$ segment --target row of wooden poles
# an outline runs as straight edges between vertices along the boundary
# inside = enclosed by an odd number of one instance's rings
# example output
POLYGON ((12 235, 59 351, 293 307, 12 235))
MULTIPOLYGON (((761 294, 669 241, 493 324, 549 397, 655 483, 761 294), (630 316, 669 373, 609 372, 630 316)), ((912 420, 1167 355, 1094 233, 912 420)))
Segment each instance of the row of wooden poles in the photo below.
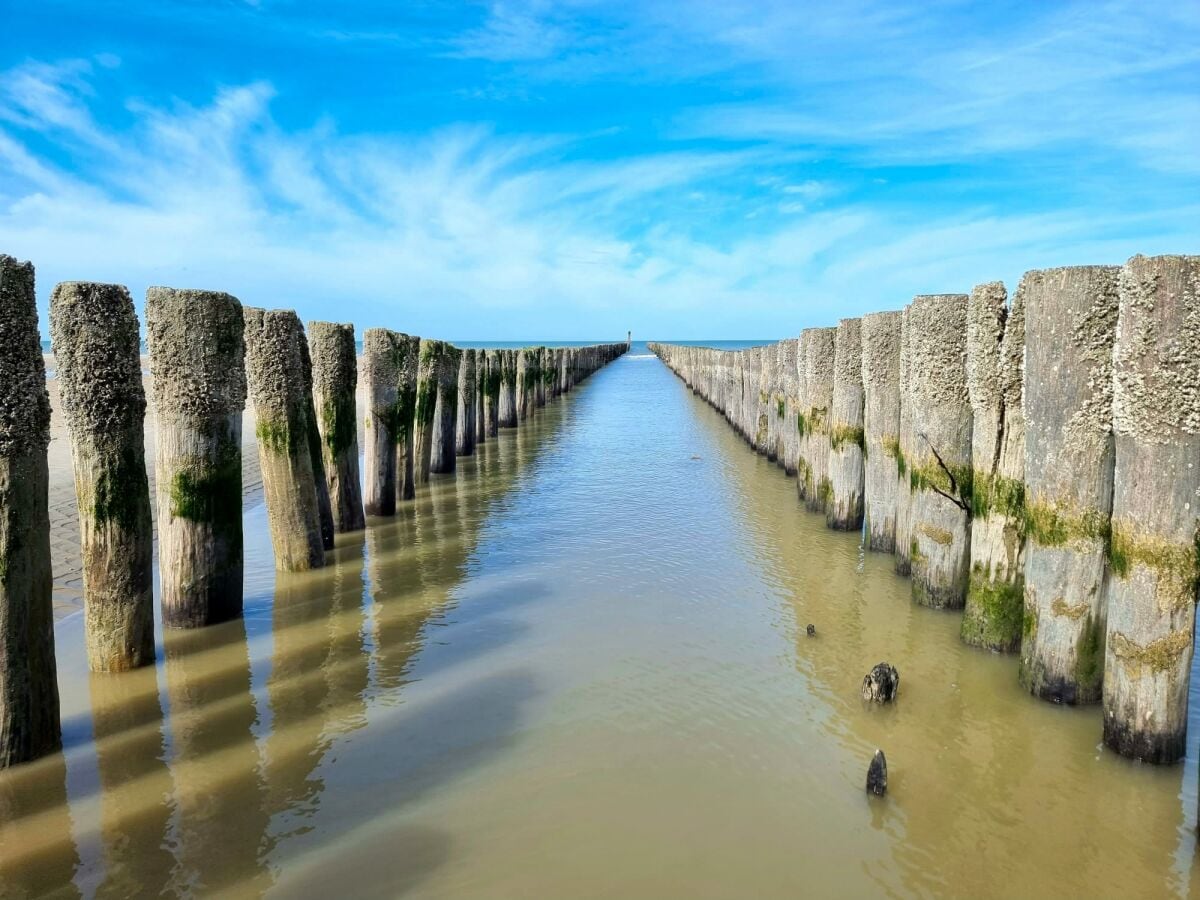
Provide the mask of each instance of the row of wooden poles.
MULTIPOLYGON (((253 401, 263 485, 276 568, 299 572, 324 565, 336 533, 362 529, 367 515, 389 516, 435 473, 454 473, 457 459, 519 421, 628 349, 626 343, 580 347, 477 351, 374 327, 363 334, 363 368, 367 391, 364 499, 359 470, 356 343, 353 325, 312 322, 306 332, 295 311, 248 308, 226 293, 153 287, 147 291, 145 316, 156 415, 155 467, 160 597, 163 625, 173 628, 201 627, 241 616, 243 600, 242 418, 247 396, 253 401)), ((145 396, 140 357, 139 324, 128 289, 118 285, 68 281, 55 286, 50 299, 50 326, 61 399, 71 441, 81 534, 86 644, 90 670, 115 673, 154 663, 153 530, 144 445, 145 396)), ((62 745, 54 641, 48 505, 49 402, 38 325, 33 266, 0 254, 0 768, 46 755, 62 745)))
POLYGON ((1184 756, 1195 608, 1200 588, 1200 256, 1136 257, 1121 266, 1070 267, 1026 272, 1010 303, 1003 283, 982 284, 968 294, 916 296, 905 309, 843 320, 835 327, 805 329, 797 339, 735 352, 653 343, 651 349, 730 421, 754 447, 797 476, 800 499, 833 528, 859 530, 869 549, 894 553, 896 571, 911 576, 913 600, 926 606, 963 610, 961 636, 969 645, 1019 654, 1019 680, 1034 696, 1067 704, 1103 703, 1103 742, 1124 756, 1166 764, 1184 756))

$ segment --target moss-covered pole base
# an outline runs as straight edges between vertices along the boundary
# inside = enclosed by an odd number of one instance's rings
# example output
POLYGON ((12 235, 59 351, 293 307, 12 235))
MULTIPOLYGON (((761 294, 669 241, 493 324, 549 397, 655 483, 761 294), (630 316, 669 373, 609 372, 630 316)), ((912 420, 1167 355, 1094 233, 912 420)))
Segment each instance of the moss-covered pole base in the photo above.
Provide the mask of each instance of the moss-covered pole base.
POLYGON ((128 289, 118 285, 75 282, 56 285, 50 300, 50 323, 62 401, 71 441, 80 528, 84 584, 85 636, 89 666, 93 672, 121 672, 155 662, 152 569, 153 536, 148 482, 144 454, 144 421, 146 405, 141 368, 139 324, 128 289))
POLYGON ((516 403, 518 420, 523 421, 533 414, 536 407, 536 385, 539 379, 537 364, 536 350, 531 348, 516 350, 516 403))
POLYGON ((1118 267, 1065 267, 1026 273, 1019 289, 1024 294, 1026 322, 1025 376, 1027 545, 1020 680, 1031 693, 1047 700, 1072 704, 1099 702, 1104 671, 1106 550, 1112 500, 1113 456, 1112 433, 1112 354, 1118 311, 1118 267))
POLYGON ((497 356, 499 388, 497 411, 497 428, 514 428, 518 425, 517 376, 517 362, 515 350, 498 350, 497 356))
POLYGON ((446 345, 441 340, 420 339, 417 375, 417 389, 414 414, 414 480, 417 485, 428 483, 434 451, 434 429, 438 403, 439 377, 446 345))
POLYGON ((325 475, 335 527, 338 532, 350 532, 363 529, 365 521, 359 470, 356 393, 357 389, 357 353, 353 325, 311 321, 307 326, 308 342, 313 365, 313 392, 319 427, 325 475))
POLYGON ((225 293, 152 287, 147 291, 146 322, 157 419, 156 446, 156 492, 162 615, 166 627, 200 627, 241 616, 243 593, 242 478, 241 433, 246 394, 242 308, 237 299, 225 293))
POLYGON ((460 354, 459 372, 457 378, 457 401, 455 431, 455 455, 460 456, 474 455, 477 437, 476 430, 476 406, 477 370, 476 351, 472 349, 463 349, 460 354))
POLYGON ((964 606, 969 572, 972 414, 967 391, 965 366, 967 294, 916 296, 909 308, 910 377, 907 388, 914 448, 908 463, 911 492, 910 553, 913 599, 924 606, 959 609, 964 606))
POLYGON ((1184 757, 1195 608, 1200 590, 1200 256, 1137 257, 1131 258, 1121 272, 1119 325, 1114 355, 1114 393, 1115 469, 1111 532, 1111 570, 1106 587, 1107 605, 1106 667, 1103 688, 1105 744, 1123 755, 1153 763, 1172 763, 1184 757))
POLYGON ((255 409, 256 433, 266 504, 276 568, 283 571, 304 571, 324 566, 325 550, 316 484, 309 444, 309 432, 318 426, 309 417, 310 396, 306 390, 302 349, 305 338, 299 318, 291 310, 265 310, 249 307, 244 310, 247 387, 255 409))
POLYGON ((33 265, 0 254, 0 769, 50 754, 62 746, 53 627, 48 501, 48 449, 50 412, 38 326, 33 265))
POLYGON ((450 345, 443 342, 437 368, 437 394, 432 432, 432 441, 430 471, 434 473, 448 474, 456 471, 456 421, 459 398, 458 380, 462 352, 450 345))
POLYGON ((1024 338, 1023 294, 1018 290, 1010 310, 1004 285, 997 282, 977 286, 969 297, 967 331, 967 382, 973 417, 972 448, 972 506, 970 576, 961 630, 964 643, 1007 653, 1019 649, 1024 595, 1024 465, 1025 439, 1022 397, 1024 338))
POLYGON ((390 516, 395 514, 397 492, 396 415, 398 400, 398 363, 395 336, 388 329, 372 328, 365 330, 363 338, 363 368, 366 398, 364 463, 365 513, 374 516, 390 516))
POLYGON ((897 311, 866 314, 861 321, 861 367, 864 395, 864 506, 867 519, 867 545, 870 550, 892 552, 895 548, 896 510, 898 475, 900 397, 899 388, 901 314, 897 311))
POLYGON ((302 327, 297 319, 300 335, 299 346, 304 403, 308 426, 306 434, 311 466, 313 472, 319 524, 324 550, 332 550, 335 545, 336 531, 325 468, 319 424, 314 397, 312 362, 308 344, 302 327))
POLYGON ((826 514, 826 526, 838 530, 858 530, 862 527, 864 502, 864 397, 861 362, 861 319, 842 319, 836 329, 834 375, 831 405, 829 475, 831 489, 826 514))
POLYGON ((802 410, 798 420, 798 430, 801 436, 801 461, 798 474, 800 481, 798 488, 809 511, 823 513, 827 509, 831 492, 831 483, 829 478, 830 436, 830 418, 833 390, 835 354, 836 327, 804 329, 801 336, 804 348, 806 407, 802 410))
POLYGON ((393 333, 396 386, 396 402, 392 417, 392 437, 395 444, 396 470, 395 495, 398 503, 415 499, 415 459, 414 436, 420 348, 420 338, 402 333, 393 333))

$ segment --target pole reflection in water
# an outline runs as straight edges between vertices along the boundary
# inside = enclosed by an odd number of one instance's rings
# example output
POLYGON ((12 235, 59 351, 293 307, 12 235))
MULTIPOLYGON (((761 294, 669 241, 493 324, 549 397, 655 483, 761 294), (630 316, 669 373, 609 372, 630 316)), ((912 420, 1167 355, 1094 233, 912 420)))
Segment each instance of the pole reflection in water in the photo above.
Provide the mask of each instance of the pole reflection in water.
POLYGON ((288 576, 274 574, 260 511, 247 513, 247 621, 167 636, 157 669, 89 680, 79 629, 59 627, 62 693, 77 736, 89 714, 96 739, 68 741, 67 753, 0 775, 0 896, 173 894, 471 897, 562 896, 1187 896, 1195 893, 1196 729, 1184 768, 1133 766, 1101 748, 1099 711, 1032 703, 1017 685, 1014 659, 963 646, 956 615, 914 606, 888 555, 869 553, 858 575, 858 535, 832 532, 795 502, 795 486, 654 359, 636 350, 460 462, 457 476, 435 476, 391 518, 371 520, 365 533, 340 535, 327 568, 288 576), (862 704, 858 689, 865 671, 884 659, 901 669, 900 700, 882 708, 862 704), (866 766, 877 746, 889 757, 889 795, 869 803, 863 789, 866 766))

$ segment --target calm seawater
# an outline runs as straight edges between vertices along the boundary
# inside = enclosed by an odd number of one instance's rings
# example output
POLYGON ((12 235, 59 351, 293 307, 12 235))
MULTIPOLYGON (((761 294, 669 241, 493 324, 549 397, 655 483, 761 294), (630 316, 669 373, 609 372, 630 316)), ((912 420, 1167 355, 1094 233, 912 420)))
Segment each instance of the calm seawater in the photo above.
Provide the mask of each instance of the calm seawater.
POLYGON ((152 895, 163 891, 250 896, 592 897, 999 896, 1189 896, 1200 887, 1195 856, 1197 720, 1186 764, 1164 770, 1127 763, 1100 748, 1100 712, 1036 703, 1017 687, 1015 660, 962 647, 957 616, 915 606, 887 556, 868 555, 860 573, 857 536, 829 531, 796 503, 794 481, 750 450, 642 346, 459 465, 458 475, 438 477, 396 519, 372 521, 366 533, 341 537, 329 568, 300 577, 274 574, 263 506, 247 510, 246 620, 160 639, 159 666, 113 678, 87 675, 79 615, 57 627, 66 747, 62 755, 0 775, 0 895, 152 895), (869 708, 857 696, 863 673, 885 659, 903 675, 898 704, 869 708), (888 753, 892 789, 885 801, 869 800, 862 791, 867 763, 877 746, 888 753))

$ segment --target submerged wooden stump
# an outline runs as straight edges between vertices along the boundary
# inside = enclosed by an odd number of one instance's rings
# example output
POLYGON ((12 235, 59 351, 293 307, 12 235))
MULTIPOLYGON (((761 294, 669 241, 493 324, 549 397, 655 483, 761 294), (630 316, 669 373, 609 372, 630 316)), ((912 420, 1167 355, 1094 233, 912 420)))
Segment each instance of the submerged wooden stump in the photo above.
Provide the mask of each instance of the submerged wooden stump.
POLYGON ((1106 585, 1107 635, 1103 691, 1105 744, 1123 755, 1155 763, 1170 763, 1184 757, 1196 602, 1200 591, 1200 256, 1136 257, 1130 259, 1121 272, 1119 318, 1114 356, 1114 391, 1115 469, 1111 527, 1110 572, 1106 585))
POLYGON ((1025 398, 1026 431, 1025 506, 1027 537, 1020 681, 1030 692, 1044 699, 1071 704, 1099 702, 1104 672, 1106 617, 1104 596, 1113 478, 1112 399, 1112 358, 1118 312, 1118 267, 1092 266, 1027 272, 1020 285, 1026 301, 1025 398))
POLYGON ((242 306, 235 297, 218 292, 152 287, 147 291, 146 322, 157 417, 156 450, 156 485, 161 601, 164 626, 198 627, 238 617, 242 614, 243 584, 242 485, 241 432, 246 393, 242 306))
POLYGON ((153 529, 144 448, 145 398, 140 357, 139 325, 128 290, 120 285, 73 282, 56 285, 50 300, 50 323, 62 403, 70 435, 80 527, 84 589, 85 635, 89 666, 93 672, 117 672, 155 663, 152 568, 153 529))
POLYGON ((301 347, 305 340, 300 320, 292 310, 244 309, 247 383, 256 414, 256 435, 276 568, 285 571, 304 571, 325 565, 325 545, 308 434, 316 431, 316 423, 309 418, 310 396, 307 391, 301 347))
POLYGON ((313 401, 316 408, 326 481, 335 527, 340 533, 363 529, 365 521, 359 470, 356 393, 357 387, 357 352, 353 325, 311 321, 306 328, 313 367, 313 401))
POLYGON ((30 761, 62 747, 51 600, 52 578, 49 535, 47 450, 49 442, 50 409, 38 326, 33 265, 0 254, 0 768, 30 761))

